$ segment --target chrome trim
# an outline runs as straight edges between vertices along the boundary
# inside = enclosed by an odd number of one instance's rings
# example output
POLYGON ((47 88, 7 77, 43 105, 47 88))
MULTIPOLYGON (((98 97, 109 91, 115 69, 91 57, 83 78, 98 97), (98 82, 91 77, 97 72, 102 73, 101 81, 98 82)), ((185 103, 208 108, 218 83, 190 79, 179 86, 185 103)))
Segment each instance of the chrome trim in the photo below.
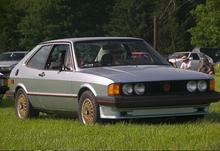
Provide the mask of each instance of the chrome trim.
POLYGON ((76 94, 71 94, 57 93, 49 93, 35 92, 27 92, 27 95, 40 96, 44 96, 59 97, 71 97, 76 98, 79 96, 76 94))

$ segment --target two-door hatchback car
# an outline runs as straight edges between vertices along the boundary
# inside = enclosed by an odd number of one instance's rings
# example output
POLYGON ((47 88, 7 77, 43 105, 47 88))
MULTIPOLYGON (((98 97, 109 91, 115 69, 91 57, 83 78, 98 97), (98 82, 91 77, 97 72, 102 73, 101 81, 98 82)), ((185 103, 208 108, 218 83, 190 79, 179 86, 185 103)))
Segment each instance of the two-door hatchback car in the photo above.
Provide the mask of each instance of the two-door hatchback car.
POLYGON ((197 72, 173 68, 148 44, 144 40, 139 38, 119 37, 92 37, 90 38, 78 38, 54 40, 41 43, 31 50, 13 69, 10 75, 11 81, 10 91, 13 95, 15 99, 16 114, 18 118, 23 119, 37 116, 41 112, 63 112, 78 113, 80 121, 84 124, 90 124, 98 122, 102 119, 118 119, 137 118, 179 116, 190 116, 201 117, 208 113, 208 108, 211 102, 217 102, 220 98, 220 94, 214 90, 215 82, 212 76, 197 72))

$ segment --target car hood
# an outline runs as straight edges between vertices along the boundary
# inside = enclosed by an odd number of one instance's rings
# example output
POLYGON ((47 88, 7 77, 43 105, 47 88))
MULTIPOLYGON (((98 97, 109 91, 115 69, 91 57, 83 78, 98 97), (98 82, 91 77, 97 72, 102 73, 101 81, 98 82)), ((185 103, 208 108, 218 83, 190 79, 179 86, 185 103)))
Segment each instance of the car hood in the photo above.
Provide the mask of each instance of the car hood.
POLYGON ((187 80, 192 79, 190 80, 197 79, 209 79, 212 77, 208 75, 198 72, 186 70, 175 68, 169 66, 149 65, 147 66, 131 66, 105 67, 89 68, 81 70, 80 72, 105 77, 114 81, 115 82, 131 82, 152 81, 161 81, 180 80, 187 80))
POLYGON ((10 67, 10 66, 18 63, 18 61, 0 61, 0 67, 10 67))

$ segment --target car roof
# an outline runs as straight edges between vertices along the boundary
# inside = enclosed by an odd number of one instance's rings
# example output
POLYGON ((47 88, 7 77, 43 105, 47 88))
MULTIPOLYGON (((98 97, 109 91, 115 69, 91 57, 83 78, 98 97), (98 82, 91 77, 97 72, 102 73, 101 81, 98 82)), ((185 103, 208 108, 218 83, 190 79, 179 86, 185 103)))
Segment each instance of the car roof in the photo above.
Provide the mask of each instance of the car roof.
POLYGON ((41 44, 49 43, 58 42, 74 42, 83 41, 98 40, 125 40, 123 39, 130 40, 144 40, 140 38, 128 37, 82 37, 80 38, 72 38, 60 39, 52 40, 40 43, 41 44))

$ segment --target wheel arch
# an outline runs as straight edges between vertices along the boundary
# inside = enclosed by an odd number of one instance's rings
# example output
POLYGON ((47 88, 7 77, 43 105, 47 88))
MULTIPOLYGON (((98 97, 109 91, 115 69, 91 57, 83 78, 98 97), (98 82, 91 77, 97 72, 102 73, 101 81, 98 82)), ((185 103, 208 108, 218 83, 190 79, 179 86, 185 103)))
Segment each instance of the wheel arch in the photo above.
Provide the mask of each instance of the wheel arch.
POLYGON ((97 97, 97 94, 94 88, 89 84, 83 84, 80 88, 79 92, 78 93, 78 102, 83 92, 87 91, 91 91, 95 97, 96 95, 97 97))
POLYGON ((26 94, 27 92, 27 91, 26 87, 22 84, 18 83, 20 84, 16 84, 18 85, 16 86, 14 96, 15 96, 17 92, 21 87, 25 92, 26 94))

